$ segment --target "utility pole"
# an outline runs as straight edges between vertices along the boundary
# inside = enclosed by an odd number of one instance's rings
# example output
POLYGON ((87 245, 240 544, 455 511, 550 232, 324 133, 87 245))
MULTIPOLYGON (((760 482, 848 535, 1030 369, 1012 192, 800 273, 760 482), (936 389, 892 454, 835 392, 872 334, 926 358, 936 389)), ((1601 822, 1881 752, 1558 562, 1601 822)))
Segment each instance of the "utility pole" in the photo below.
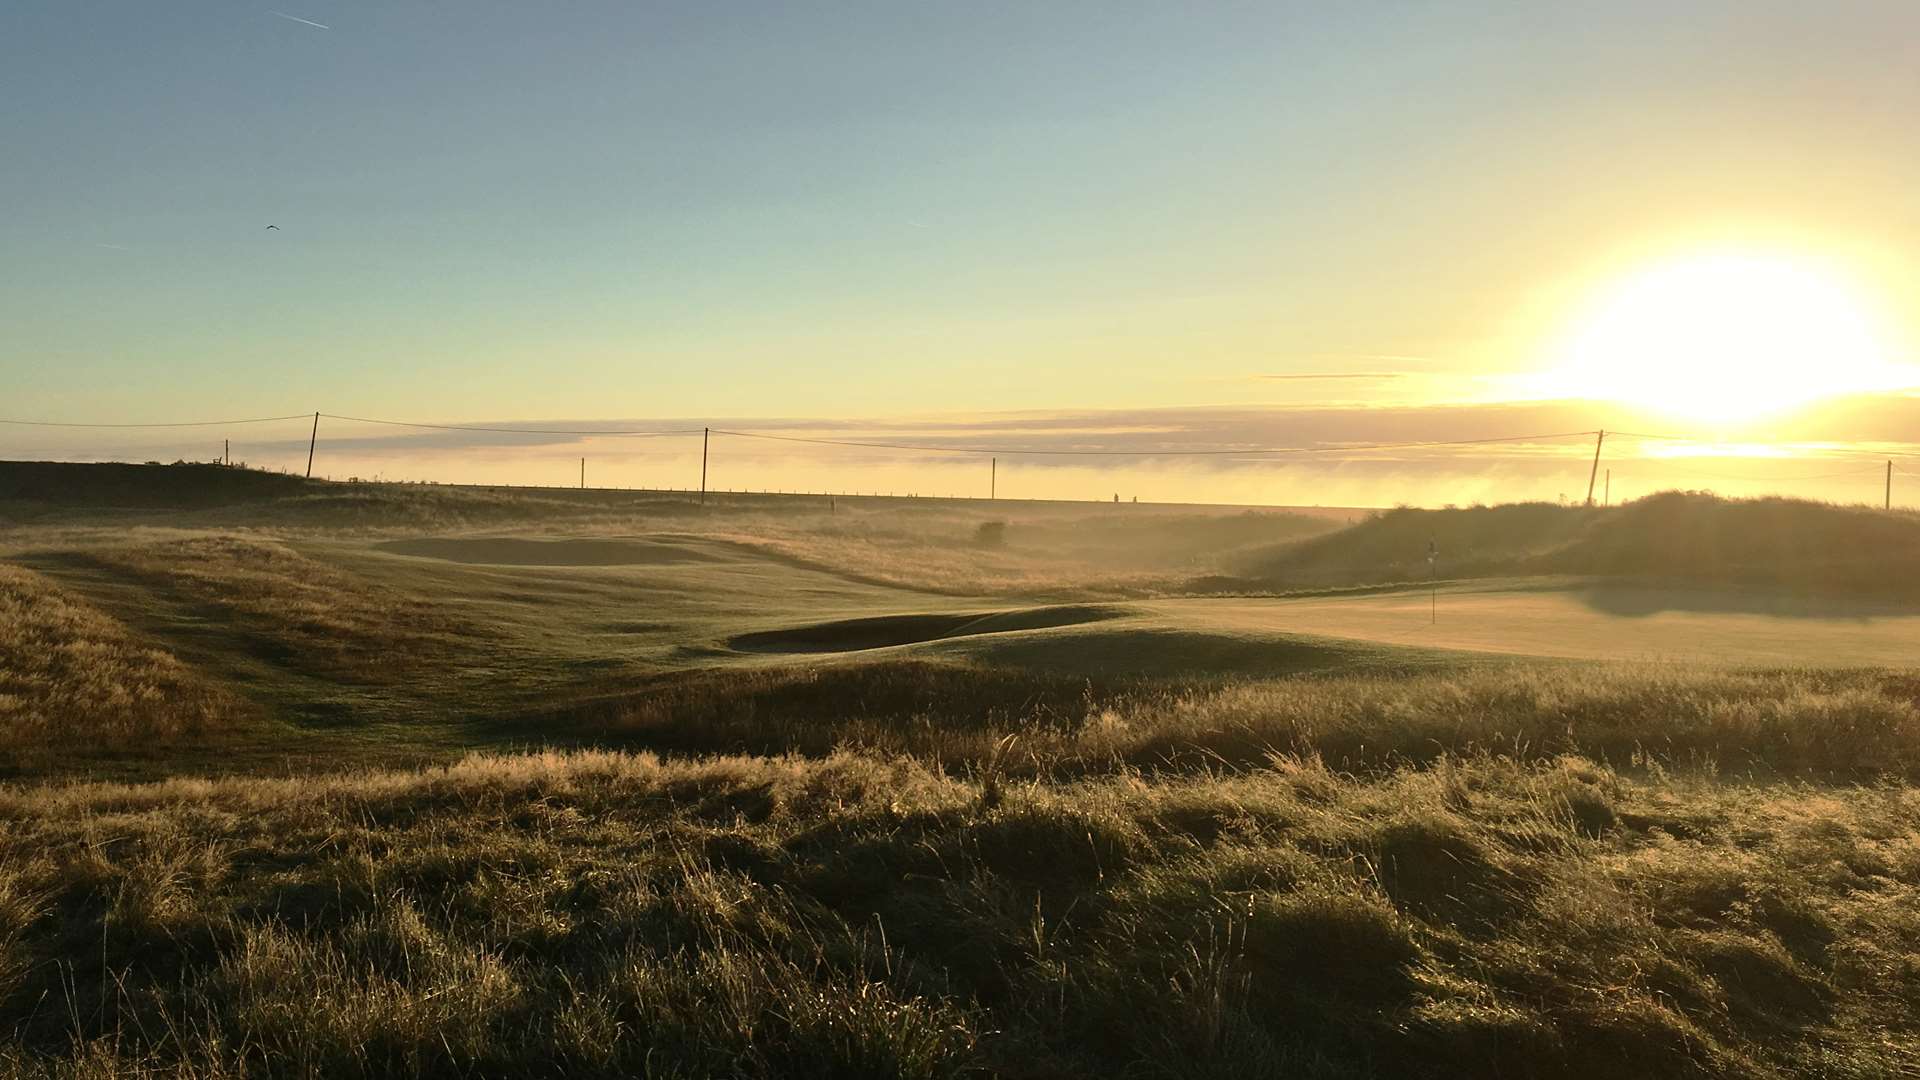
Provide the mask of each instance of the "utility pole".
POLYGON ((224 445, 223 456, 224 464, 228 466, 232 464, 231 459, 230 438, 222 441, 224 445))
POLYGON ((990 458, 990 501, 997 499, 997 457, 990 458))
POLYGON ((1886 463, 1886 471, 1885 492, 1884 509, 1890 510, 1891 502, 1891 490, 1892 462, 1889 458, 1886 463))
POLYGON ((1601 452, 1605 436, 1605 430, 1599 430, 1597 434, 1595 453, 1590 474, 1589 485, 1585 505, 1591 507, 1601 452))
POLYGON ((1430 538, 1428 557, 1430 572, 1430 625, 1437 625, 1437 561, 1438 555, 1437 538, 1430 538))
POLYGON ((317 429, 320 413, 315 411, 312 430, 310 437, 310 447, 306 473, 306 478, 310 480, 315 449, 317 442, 317 429))
POLYGON ((703 428, 702 473, 701 471, 700 503, 704 506, 707 484, 708 458, 708 447, 710 436, 710 428, 703 428))
POLYGON ((580 489, 585 490, 585 474, 586 460, 584 456, 580 460, 580 489))

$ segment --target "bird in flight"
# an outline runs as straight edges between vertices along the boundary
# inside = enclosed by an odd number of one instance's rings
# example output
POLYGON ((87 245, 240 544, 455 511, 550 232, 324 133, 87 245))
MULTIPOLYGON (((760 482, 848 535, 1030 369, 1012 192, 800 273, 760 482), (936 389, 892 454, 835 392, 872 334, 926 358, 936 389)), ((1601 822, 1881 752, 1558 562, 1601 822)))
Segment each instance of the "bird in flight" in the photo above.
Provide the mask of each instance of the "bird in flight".
POLYGON ((265 229, 279 231, 279 226, 273 224, 269 224, 265 229))

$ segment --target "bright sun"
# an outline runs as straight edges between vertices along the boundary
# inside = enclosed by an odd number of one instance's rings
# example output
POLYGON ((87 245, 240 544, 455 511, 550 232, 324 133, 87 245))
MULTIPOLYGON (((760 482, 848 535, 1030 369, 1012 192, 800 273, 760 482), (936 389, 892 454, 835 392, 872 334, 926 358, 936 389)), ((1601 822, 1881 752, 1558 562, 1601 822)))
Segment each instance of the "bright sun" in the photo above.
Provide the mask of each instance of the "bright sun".
POLYGON ((1865 309, 1841 278, 1805 262, 1774 256, 1714 254, 1670 262, 1639 273, 1604 293, 1572 326, 1545 381, 1557 395, 1621 401, 1681 417, 1710 421, 1742 420, 1785 411, 1823 397, 1895 388, 1912 382, 1908 373, 1892 362, 1865 309))

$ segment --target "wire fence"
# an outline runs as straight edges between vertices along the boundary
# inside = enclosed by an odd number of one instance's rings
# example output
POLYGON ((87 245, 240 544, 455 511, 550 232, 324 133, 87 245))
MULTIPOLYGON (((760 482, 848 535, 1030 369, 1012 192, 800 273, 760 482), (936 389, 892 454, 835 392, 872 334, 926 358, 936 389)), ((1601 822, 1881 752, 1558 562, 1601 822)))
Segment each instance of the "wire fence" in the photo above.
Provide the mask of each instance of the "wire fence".
POLYGON ((1920 506, 1920 446, 1883 444, 1718 442, 1712 437, 1595 429, 1476 437, 1360 441, 1324 440, 1288 445, 1236 440, 1199 443, 1190 432, 1042 431, 1020 441, 894 434, 860 438, 824 425, 770 431, 703 423, 634 427, 440 423, 336 414, 323 411, 275 416, 140 423, 102 423, 0 418, 0 458, 77 461, 215 461, 336 481, 731 493, 746 492, 1354 507, 1544 501, 1609 503, 1678 487, 1739 496, 1778 495, 1887 506, 1920 506))

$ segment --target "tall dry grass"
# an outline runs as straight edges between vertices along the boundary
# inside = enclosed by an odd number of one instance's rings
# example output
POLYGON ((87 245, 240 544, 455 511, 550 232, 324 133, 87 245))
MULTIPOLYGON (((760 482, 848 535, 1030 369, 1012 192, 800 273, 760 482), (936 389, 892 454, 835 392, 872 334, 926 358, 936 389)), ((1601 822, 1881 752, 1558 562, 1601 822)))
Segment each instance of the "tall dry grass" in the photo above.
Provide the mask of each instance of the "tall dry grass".
POLYGON ((984 786, 911 760, 845 753, 823 759, 727 758, 672 762, 646 755, 580 754, 472 758, 446 770, 0 790, 0 1075, 377 1076, 571 1075, 936 1077, 965 1075, 1770 1077, 1902 1075, 1920 1065, 1920 804, 1911 788, 1723 783, 1706 774, 1626 774, 1582 759, 1453 758, 1361 779, 1294 756, 1239 770, 984 786))
POLYGON ((60 743, 125 748, 188 737, 225 726, 236 713, 236 701, 182 664, 174 655, 138 638, 124 625, 32 571, 0 563, 0 749, 13 764, 60 743))
POLYGON ((686 751, 823 754, 843 745, 912 756, 954 767, 976 767, 997 756, 1020 774, 1053 776, 1254 765, 1274 754, 1317 755, 1339 769, 1369 771, 1422 764, 1446 755, 1490 753, 1531 761, 1573 753, 1612 764, 1711 765, 1729 772, 1866 780, 1884 776, 1920 780, 1920 685, 1911 676, 1871 671, 1699 671, 1662 665, 1508 664, 1401 673, 1219 682, 1175 689, 1143 682, 1091 682, 1043 672, 976 668, 924 661, 890 661, 704 672, 664 681, 642 692, 582 703, 533 719, 534 728, 686 751), (1007 736, 1017 737, 1010 753, 996 749, 1007 736))

